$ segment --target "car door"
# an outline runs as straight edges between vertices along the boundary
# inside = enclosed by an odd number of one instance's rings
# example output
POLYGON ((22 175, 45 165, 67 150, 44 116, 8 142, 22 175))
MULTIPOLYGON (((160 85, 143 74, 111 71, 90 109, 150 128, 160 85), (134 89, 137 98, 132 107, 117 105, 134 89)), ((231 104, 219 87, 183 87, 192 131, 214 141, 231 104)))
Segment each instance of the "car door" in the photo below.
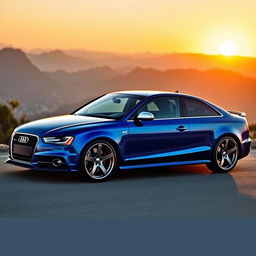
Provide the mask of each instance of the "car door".
POLYGON ((189 130, 187 134, 188 152, 187 156, 188 160, 203 160, 210 159, 211 155, 211 150, 214 145, 214 131, 221 121, 219 117, 222 115, 206 103, 200 100, 194 98, 188 97, 182 97, 181 99, 183 110, 183 115, 188 123, 189 130))
POLYGON ((181 117, 181 110, 178 96, 163 96, 159 97, 156 97, 146 102, 132 117, 128 122, 128 157, 125 161, 130 163, 139 164, 176 161, 180 161, 187 151, 187 144, 186 139, 188 130, 187 121, 186 119, 181 117), (154 120, 139 120, 136 118, 140 112, 151 112, 154 116, 154 120))

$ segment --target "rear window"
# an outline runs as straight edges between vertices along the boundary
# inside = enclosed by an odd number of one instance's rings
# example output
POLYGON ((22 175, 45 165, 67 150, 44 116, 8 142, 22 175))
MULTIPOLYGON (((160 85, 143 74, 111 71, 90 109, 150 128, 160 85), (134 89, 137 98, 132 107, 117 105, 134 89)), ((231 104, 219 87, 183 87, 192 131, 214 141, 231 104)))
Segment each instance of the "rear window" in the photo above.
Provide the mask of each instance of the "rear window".
POLYGON ((184 113, 185 117, 192 117, 211 116, 219 116, 220 114, 212 108, 204 103, 195 99, 189 98, 183 98, 184 113))

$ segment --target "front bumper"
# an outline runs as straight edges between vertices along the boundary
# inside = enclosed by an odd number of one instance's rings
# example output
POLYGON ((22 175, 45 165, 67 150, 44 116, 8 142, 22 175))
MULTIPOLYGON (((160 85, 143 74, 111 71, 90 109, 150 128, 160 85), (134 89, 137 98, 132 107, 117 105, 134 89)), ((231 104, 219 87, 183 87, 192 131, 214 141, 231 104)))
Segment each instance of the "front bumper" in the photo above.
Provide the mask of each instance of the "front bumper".
POLYGON ((14 158, 11 152, 9 153, 9 157, 6 161, 7 164, 12 164, 18 166, 27 168, 40 171, 78 171, 79 167, 80 154, 76 152, 75 148, 72 145, 68 146, 64 146, 48 144, 43 143, 40 138, 35 148, 34 153, 30 161, 24 161, 14 158), (60 166, 55 166, 52 161, 59 159, 63 162, 60 166))

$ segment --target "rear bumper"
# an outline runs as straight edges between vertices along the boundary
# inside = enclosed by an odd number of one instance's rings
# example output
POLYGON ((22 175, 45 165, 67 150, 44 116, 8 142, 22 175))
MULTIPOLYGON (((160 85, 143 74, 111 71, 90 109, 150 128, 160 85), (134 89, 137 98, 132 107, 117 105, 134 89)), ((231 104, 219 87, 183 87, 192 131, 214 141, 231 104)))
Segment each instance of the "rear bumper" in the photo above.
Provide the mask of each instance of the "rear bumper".
POLYGON ((240 157, 239 157, 240 159, 247 156, 250 152, 251 144, 251 139, 249 138, 245 140, 241 143, 241 148, 240 157))

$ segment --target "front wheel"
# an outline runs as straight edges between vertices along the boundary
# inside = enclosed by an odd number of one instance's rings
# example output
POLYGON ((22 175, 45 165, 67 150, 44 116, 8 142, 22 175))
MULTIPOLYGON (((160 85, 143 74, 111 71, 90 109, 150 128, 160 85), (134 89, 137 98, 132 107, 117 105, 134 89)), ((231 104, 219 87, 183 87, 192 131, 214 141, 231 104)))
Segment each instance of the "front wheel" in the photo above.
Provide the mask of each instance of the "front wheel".
POLYGON ((83 178, 90 181, 102 181, 104 180, 112 174, 116 168, 117 158, 116 153, 112 145, 109 143, 105 141, 95 141, 88 146, 87 146, 83 153, 81 160, 81 162, 80 173, 83 178))
POLYGON ((214 149, 214 150, 211 163, 207 163, 207 167, 214 172, 228 172, 232 170, 235 166, 238 160, 238 156, 239 150, 237 142, 231 137, 227 136, 220 139, 216 145, 214 149))

